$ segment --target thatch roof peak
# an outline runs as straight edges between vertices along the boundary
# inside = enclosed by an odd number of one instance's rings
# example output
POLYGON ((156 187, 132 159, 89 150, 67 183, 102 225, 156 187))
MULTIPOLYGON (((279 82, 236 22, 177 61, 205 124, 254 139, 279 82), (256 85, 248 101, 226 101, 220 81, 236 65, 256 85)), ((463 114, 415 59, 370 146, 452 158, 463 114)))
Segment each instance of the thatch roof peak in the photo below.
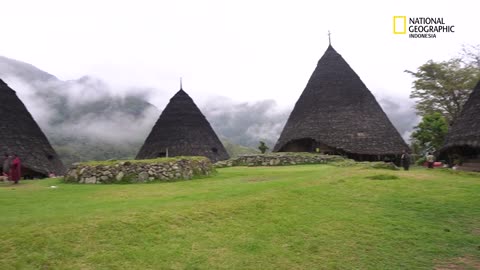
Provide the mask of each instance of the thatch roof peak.
POLYGON ((9 87, 7 83, 0 78, 0 87, 2 87, 2 90, 7 91, 11 91, 15 93, 16 93, 16 91, 9 87))
POLYGON ((327 48, 326 52, 331 51, 337 52, 336 51, 330 43, 329 46, 327 48))
POLYGON ((191 99, 191 97, 182 89, 180 89, 172 98, 172 99, 174 98, 183 97, 187 97, 191 99))

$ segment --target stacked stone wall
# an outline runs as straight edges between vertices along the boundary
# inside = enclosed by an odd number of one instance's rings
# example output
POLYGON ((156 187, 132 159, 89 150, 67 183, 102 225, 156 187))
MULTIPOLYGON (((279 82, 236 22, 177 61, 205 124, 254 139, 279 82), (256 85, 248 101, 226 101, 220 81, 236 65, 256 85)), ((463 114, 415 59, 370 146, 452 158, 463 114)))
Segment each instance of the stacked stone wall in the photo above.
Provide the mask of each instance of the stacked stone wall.
POLYGON ((207 176, 213 173, 215 170, 211 162, 208 158, 196 157, 192 158, 170 158, 150 160, 120 161, 112 162, 113 161, 101 162, 90 162, 74 164, 68 171, 64 178, 65 182, 93 184, 128 183, 141 183, 155 181, 168 181, 192 179, 197 176, 207 176))
POLYGON ((251 155, 245 155, 227 160, 215 163, 215 167, 219 168, 235 166, 281 166, 285 165, 308 164, 322 164, 326 163, 340 161, 345 159, 341 157, 333 155, 327 155, 307 153, 294 153, 282 152, 280 153, 259 154, 251 155))

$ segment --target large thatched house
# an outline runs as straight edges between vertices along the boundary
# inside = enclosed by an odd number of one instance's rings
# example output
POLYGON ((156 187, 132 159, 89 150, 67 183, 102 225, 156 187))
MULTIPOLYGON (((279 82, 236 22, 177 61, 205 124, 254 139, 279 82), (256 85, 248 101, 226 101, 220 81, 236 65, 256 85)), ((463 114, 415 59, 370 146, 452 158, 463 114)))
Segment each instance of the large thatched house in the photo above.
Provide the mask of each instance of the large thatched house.
POLYGON ((181 88, 171 99, 159 118, 136 157, 138 159, 148 159, 169 156, 205 156, 214 162, 221 160, 229 159, 229 157, 224 147, 209 123, 205 117, 187 93, 181 88))
POLYGON ((466 102, 460 115, 455 121, 449 130, 443 147, 440 151, 443 157, 447 158, 451 164, 456 163, 462 163, 463 167, 471 167, 471 170, 475 170, 480 171, 480 82, 479 82, 466 102))
POLYGON ((44 134, 14 90, 9 87, 5 82, 0 79, 0 114, 2 119, 0 122, 0 152, 2 159, 5 153, 18 155, 22 161, 22 175, 26 177, 47 177, 51 171, 58 175, 63 174, 65 170, 64 166, 44 134))
POLYGON ((296 104, 273 151, 284 152, 312 152, 316 151, 333 154, 341 154, 357 160, 379 160, 392 159, 399 156, 408 147, 379 105, 372 94, 354 71, 336 50, 330 45, 318 63, 303 92, 296 104))

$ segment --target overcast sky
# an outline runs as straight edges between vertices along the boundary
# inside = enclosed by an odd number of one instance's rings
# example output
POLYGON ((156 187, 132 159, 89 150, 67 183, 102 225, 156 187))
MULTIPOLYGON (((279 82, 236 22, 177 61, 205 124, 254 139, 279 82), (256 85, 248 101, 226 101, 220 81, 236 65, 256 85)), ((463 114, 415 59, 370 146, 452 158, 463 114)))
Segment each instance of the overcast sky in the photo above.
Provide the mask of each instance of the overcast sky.
POLYGON ((183 76, 184 88, 200 105, 215 96, 223 96, 239 102, 273 99, 281 106, 291 108, 302 92, 319 59, 328 46, 327 31, 331 31, 332 45, 347 61, 377 98, 393 97, 401 103, 409 95, 412 79, 404 70, 413 70, 430 59, 446 60, 458 54, 463 44, 480 44, 478 9, 474 1, 289 1, 162 1, 158 0, 112 1, 86 0, 79 1, 53 0, 34 1, 14 0, 2 0, 0 22, 0 55, 30 63, 64 80, 75 79, 88 74, 100 77, 112 85, 125 86, 154 87, 160 92, 150 100, 161 109, 178 89, 178 79, 183 76), (436 39, 411 39, 404 35, 393 35, 393 15, 443 17, 446 24, 455 25, 455 33, 438 34, 436 39))

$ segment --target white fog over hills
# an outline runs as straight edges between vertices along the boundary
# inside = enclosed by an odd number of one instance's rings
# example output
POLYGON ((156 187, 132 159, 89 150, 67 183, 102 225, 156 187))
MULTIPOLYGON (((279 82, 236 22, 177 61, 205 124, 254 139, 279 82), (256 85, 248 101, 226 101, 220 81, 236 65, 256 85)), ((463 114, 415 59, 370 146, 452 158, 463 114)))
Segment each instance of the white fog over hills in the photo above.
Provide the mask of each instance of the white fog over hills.
MULTIPOLYGON (((84 76, 75 80, 62 81, 53 75, 41 70, 30 64, 0 56, 0 79, 4 80, 18 95, 40 126, 61 158, 67 166, 75 161, 129 158, 134 157, 160 114, 162 108, 157 108, 148 102, 158 90, 140 85, 134 86, 126 86, 121 89, 115 88, 101 79, 89 76, 84 76)), ((250 102, 238 102, 227 97, 220 96, 198 105, 231 154, 253 150, 238 145, 255 148, 260 140, 265 141, 269 147, 273 147, 285 123, 292 108, 280 108, 273 99, 250 102)), ((402 136, 407 140, 417 118, 412 107, 412 103, 400 104, 388 97, 376 98, 402 136)), ((304 89, 294 89, 299 92, 304 89)))

